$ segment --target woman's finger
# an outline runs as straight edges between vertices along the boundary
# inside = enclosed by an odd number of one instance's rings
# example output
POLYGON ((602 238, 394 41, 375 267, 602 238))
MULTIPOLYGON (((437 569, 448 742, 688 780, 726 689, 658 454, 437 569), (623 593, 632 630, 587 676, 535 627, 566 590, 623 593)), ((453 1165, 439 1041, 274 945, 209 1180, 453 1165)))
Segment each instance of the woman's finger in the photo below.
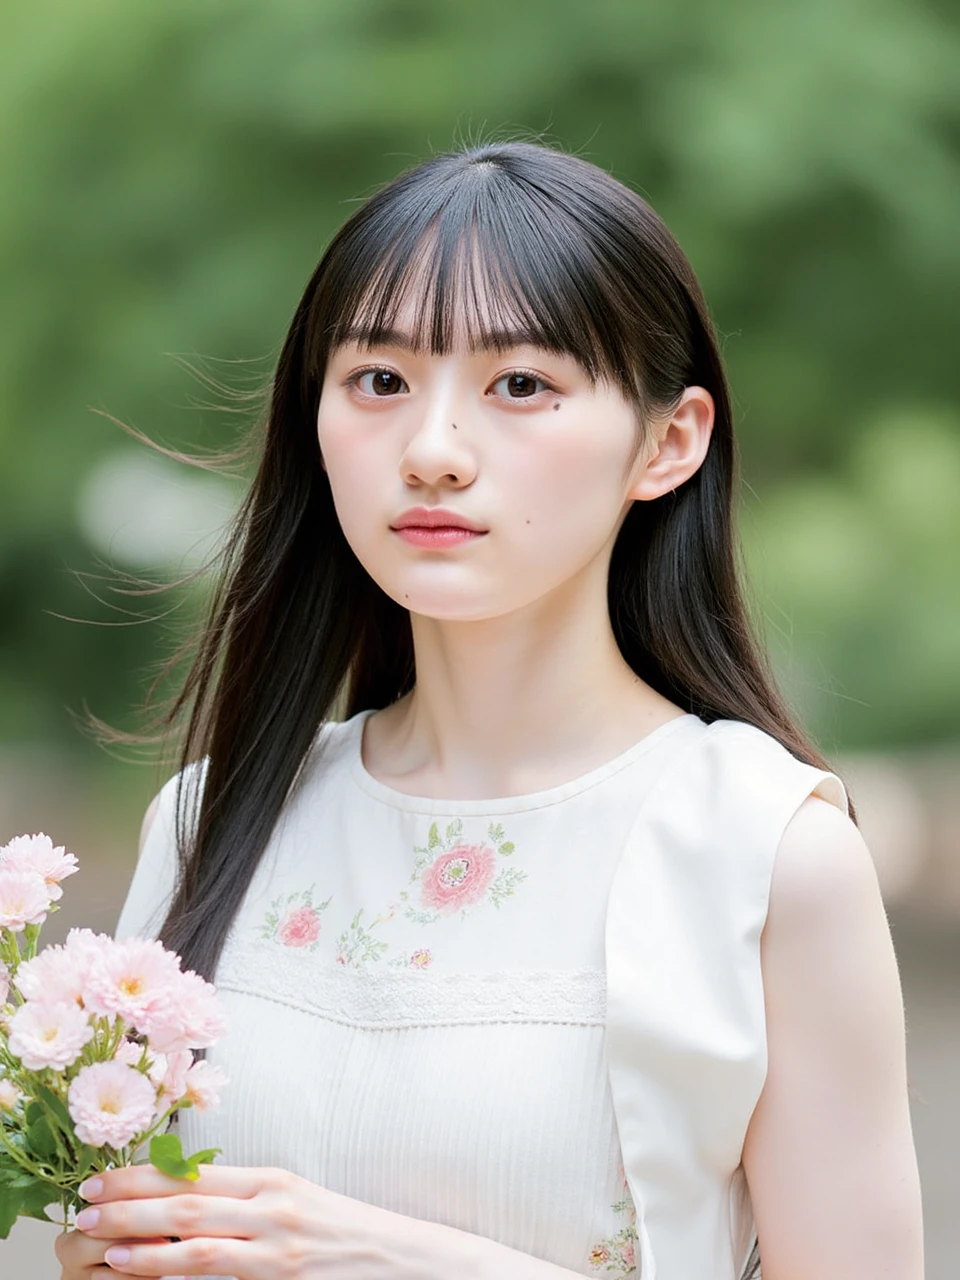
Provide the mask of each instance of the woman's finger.
POLYGON ((76 1228, 92 1239, 144 1239, 177 1237, 185 1239, 200 1236, 250 1238, 258 1234, 260 1215, 249 1200, 206 1194, 183 1193, 182 1187, 178 1195, 149 1199, 118 1199, 86 1207, 76 1216, 76 1228))
POLYGON ((130 1243, 126 1244, 111 1243, 105 1254, 105 1258, 113 1274, 149 1277, 168 1277, 233 1276, 253 1280, 275 1280, 275 1268, 257 1243, 233 1239, 197 1237, 193 1239, 157 1244, 130 1243))
POLYGON ((80 1188, 80 1195, 91 1204, 124 1199, 152 1198, 185 1194, 208 1195, 250 1199, 261 1191, 280 1187, 290 1176, 285 1170, 269 1168, 246 1168, 230 1166, 201 1165, 197 1180, 169 1177, 150 1165, 136 1165, 111 1170, 86 1180, 80 1188))
POLYGON ((55 1240, 54 1251, 63 1273, 63 1280, 87 1280, 87 1276, 114 1275, 118 1274, 105 1263, 105 1251, 113 1245, 125 1246, 166 1243, 165 1238, 155 1237, 148 1239, 91 1239, 79 1230, 58 1234, 55 1240))

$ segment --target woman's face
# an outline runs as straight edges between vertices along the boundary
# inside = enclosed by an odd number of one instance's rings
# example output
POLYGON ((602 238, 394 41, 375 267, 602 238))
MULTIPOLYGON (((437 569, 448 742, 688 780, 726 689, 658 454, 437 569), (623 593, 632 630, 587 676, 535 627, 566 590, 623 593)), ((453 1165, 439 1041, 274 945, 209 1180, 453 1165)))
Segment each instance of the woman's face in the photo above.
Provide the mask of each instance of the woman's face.
POLYGON ((349 544, 369 574, 390 597, 415 613, 439 619, 476 620, 503 615, 548 596, 591 566, 604 575, 616 533, 630 504, 631 480, 643 461, 636 409, 612 386, 592 382, 574 359, 518 342, 504 350, 470 350, 464 345, 443 356, 415 352, 406 337, 402 315, 390 342, 372 347, 354 341, 333 351, 327 364, 318 414, 318 438, 339 519, 349 544))

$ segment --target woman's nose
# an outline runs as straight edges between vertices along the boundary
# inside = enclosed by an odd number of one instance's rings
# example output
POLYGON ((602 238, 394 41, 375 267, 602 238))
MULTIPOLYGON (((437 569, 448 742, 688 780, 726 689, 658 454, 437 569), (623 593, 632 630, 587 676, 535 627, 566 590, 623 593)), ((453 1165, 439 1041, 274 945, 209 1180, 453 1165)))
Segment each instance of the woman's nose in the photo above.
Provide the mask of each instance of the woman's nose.
POLYGON ((449 403, 443 403, 425 414, 416 430, 409 440, 401 458, 400 469, 402 477, 407 484, 435 486, 442 483, 461 488, 472 482, 476 475, 476 459, 467 442, 468 433, 463 430, 463 414, 459 426, 454 416, 454 407, 449 403))

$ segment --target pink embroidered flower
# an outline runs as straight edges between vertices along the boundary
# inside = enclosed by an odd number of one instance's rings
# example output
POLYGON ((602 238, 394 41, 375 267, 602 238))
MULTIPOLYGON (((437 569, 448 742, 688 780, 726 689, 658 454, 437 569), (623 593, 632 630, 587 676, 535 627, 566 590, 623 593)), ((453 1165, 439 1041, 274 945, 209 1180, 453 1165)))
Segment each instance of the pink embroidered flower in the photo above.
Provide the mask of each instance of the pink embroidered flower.
POLYGON ((600 1267, 610 1261, 610 1251, 606 1246, 601 1244, 594 1247, 591 1252, 589 1258, 590 1265, 594 1267, 600 1267))
POLYGON ((156 1087, 149 1078, 121 1061, 96 1062, 81 1069, 71 1084, 68 1093, 68 1108, 75 1125, 76 1133, 82 1142, 97 1146, 108 1144, 116 1148, 125 1147, 139 1133, 148 1129, 154 1119, 156 1087))
POLYGON ((484 845, 468 845, 464 844, 440 855, 423 873, 421 899, 424 905, 446 915, 481 901, 494 877, 496 857, 492 849, 484 845))
POLYGON ((622 1265, 627 1268, 632 1268, 636 1265, 635 1246, 633 1239, 629 1239, 623 1243, 620 1253, 622 1265))
POLYGON ((320 924, 318 913, 311 906, 302 906, 287 913, 278 926, 277 937, 286 946, 299 948, 311 945, 319 938, 320 924))
POLYGON ((424 969, 430 966, 432 959, 432 952, 428 949, 418 949, 411 954, 409 961, 410 966, 417 968, 424 969))
POLYGON ((60 881, 78 870, 77 858, 72 854, 66 853, 63 846, 54 846, 52 840, 43 833, 33 835, 22 835, 14 838, 0 850, 0 862, 12 868, 33 871, 43 877, 50 901, 57 901, 63 896, 60 881))

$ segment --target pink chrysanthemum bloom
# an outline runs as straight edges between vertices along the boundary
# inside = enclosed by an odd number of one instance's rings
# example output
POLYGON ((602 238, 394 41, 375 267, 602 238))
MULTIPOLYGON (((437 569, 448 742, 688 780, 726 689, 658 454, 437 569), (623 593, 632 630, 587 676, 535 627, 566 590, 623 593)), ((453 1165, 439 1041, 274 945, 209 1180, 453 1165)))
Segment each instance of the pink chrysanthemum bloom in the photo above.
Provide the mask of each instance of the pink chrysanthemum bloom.
POLYGON ((36 872, 45 880, 49 901, 58 901, 62 896, 61 881, 79 870, 75 855, 66 853, 63 846, 55 846, 50 838, 42 832, 34 835, 24 835, 16 837, 0 850, 0 863, 36 872))
POLYGON ((37 957, 21 964, 17 972, 16 986, 26 1000, 43 999, 50 1003, 73 1002, 82 1007, 90 972, 100 957, 114 948, 116 944, 110 936, 105 934, 94 934, 90 929, 70 929, 64 944, 46 947, 37 957))
POLYGON ((215 987, 191 970, 179 973, 172 991, 172 999, 156 1005, 148 1011, 138 1025, 138 1029, 149 1038, 151 1048, 167 1054, 190 1048, 204 1048, 216 1042, 226 1031, 226 1019, 218 1003, 215 987))
MULTIPOLYGON (((135 1042, 126 1038, 122 1038, 114 1053, 114 1060, 136 1068, 143 1057, 143 1047, 135 1042)), ((150 1075, 149 1069, 146 1074, 150 1075)))
POLYGON ((220 1102, 219 1090, 228 1082, 228 1078, 221 1068, 201 1059, 193 1064, 186 1073, 186 1101, 190 1101, 197 1110, 204 1111, 218 1106, 220 1102))
POLYGON ((90 1011, 109 1016, 120 1016, 142 1033, 147 1033, 147 1024, 151 1016, 169 1010, 179 998, 181 974, 178 957, 156 941, 134 937, 119 941, 109 940, 91 965, 83 994, 84 1004, 90 1011))
POLYGON ((16 1104, 22 1095, 20 1090, 8 1079, 4 1078, 0 1078, 0 1111, 12 1111, 16 1104))
POLYGON ((9 1048, 29 1070, 41 1070, 48 1067, 59 1071, 75 1062, 84 1046, 95 1035, 86 1013, 74 1004, 54 1004, 41 1000, 31 1000, 20 1007, 9 1019, 9 1048))
POLYGON ((146 1075, 116 1060, 96 1063, 83 1068, 72 1082, 68 1092, 68 1108, 80 1141, 96 1146, 108 1145, 117 1148, 128 1146, 136 1136, 150 1127, 155 1113, 155 1086, 146 1075))
POLYGON ((27 925, 41 924, 45 920, 50 904, 50 898, 44 879, 36 872, 0 862, 0 926, 19 933, 27 925))
POLYGON ((168 1054, 157 1054, 150 1075, 159 1088, 157 1103, 158 1112, 167 1110, 184 1096, 187 1088, 188 1073, 193 1064, 194 1056, 190 1049, 175 1050, 168 1054))

